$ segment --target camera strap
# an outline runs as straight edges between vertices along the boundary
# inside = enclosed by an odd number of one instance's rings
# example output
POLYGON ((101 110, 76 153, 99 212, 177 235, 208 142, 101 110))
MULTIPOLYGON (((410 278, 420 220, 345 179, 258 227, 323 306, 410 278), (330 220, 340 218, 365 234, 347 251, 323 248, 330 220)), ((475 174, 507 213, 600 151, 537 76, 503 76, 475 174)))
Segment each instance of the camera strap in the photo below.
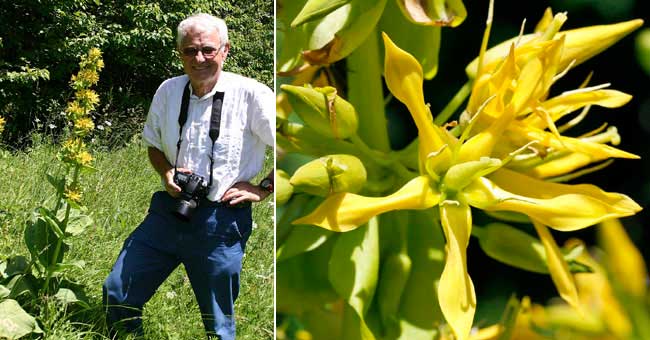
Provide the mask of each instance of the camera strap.
MULTIPOLYGON (((217 92, 214 93, 211 113, 209 135, 212 142, 212 146, 210 154, 208 156, 210 160, 210 171, 208 188, 212 186, 212 175, 214 162, 213 157, 214 147, 219 136, 222 109, 223 105, 224 92, 217 92)), ((182 130, 187 120, 190 96, 190 83, 189 80, 184 89, 178 121, 179 125, 179 138, 177 144, 177 149, 176 158, 174 164, 174 170, 177 171, 177 162, 182 140, 182 130)))

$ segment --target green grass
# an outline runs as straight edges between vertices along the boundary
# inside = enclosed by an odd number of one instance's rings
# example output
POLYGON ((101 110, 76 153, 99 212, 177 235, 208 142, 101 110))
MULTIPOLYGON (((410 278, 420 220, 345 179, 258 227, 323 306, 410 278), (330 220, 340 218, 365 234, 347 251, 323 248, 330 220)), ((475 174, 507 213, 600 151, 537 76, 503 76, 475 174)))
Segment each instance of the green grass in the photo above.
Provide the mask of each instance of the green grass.
MULTIPOLYGON (((112 152, 94 152, 96 172, 83 174, 84 201, 96 223, 84 233, 74 238, 65 260, 85 260, 85 269, 72 271, 69 275, 86 287, 91 309, 83 312, 43 307, 39 321, 46 331, 46 339, 106 339, 106 330, 101 305, 101 286, 128 235, 144 218, 152 193, 160 189, 160 180, 147 161, 146 150, 137 139, 126 147, 112 152)), ((0 150, 0 253, 0 260, 12 255, 29 255, 21 239, 25 224, 35 208, 53 197, 54 190, 47 181, 44 173, 58 170, 59 164, 55 157, 56 146, 43 144, 29 151, 13 153, 0 150)), ((236 306, 238 339, 272 339, 273 332, 273 205, 270 199, 253 206, 254 230, 247 245, 240 294, 236 306)), ((184 269, 180 266, 170 276, 145 307, 144 316, 145 338, 154 340, 171 339, 200 339, 205 337, 198 308, 184 269)), ((267 152, 267 161, 262 176, 266 175, 273 163, 271 154, 267 152)))

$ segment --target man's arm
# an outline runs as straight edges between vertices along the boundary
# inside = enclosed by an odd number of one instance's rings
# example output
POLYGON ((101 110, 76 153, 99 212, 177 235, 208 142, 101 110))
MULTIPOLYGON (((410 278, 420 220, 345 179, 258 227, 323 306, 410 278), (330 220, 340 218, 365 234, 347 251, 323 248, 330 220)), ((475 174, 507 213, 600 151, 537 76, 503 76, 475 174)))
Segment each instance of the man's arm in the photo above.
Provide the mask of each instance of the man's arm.
MULTIPOLYGON (((148 156, 151 164, 156 171, 161 177, 165 186, 166 191, 173 197, 178 197, 179 193, 181 192, 181 188, 175 184, 173 179, 174 173, 174 168, 170 165, 165 156, 163 152, 153 147, 148 147, 148 156)), ((179 171, 184 172, 189 172, 186 168, 178 168, 179 171)))
MULTIPOLYGON (((239 182, 230 187, 222 197, 221 200, 225 202, 229 202, 231 205, 235 205, 241 202, 248 201, 254 202, 258 202, 263 200, 271 194, 272 192, 265 189, 258 185, 254 185, 249 182, 239 182)), ((266 177, 273 182, 274 178, 274 171, 272 170, 266 177)))

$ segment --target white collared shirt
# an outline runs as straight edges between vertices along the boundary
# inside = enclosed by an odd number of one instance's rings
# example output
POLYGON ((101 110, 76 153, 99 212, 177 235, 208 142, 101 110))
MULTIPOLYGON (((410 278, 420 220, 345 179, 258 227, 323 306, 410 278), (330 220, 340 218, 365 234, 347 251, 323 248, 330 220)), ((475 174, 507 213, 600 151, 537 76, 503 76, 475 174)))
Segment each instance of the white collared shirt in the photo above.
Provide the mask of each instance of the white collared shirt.
MULTIPOLYGON (((232 73, 222 71, 217 82, 212 91, 200 98, 193 94, 190 87, 190 97, 187 120, 182 130, 182 141, 176 167, 189 169, 208 180, 210 163, 209 154, 212 149, 214 161, 212 185, 207 197, 213 201, 219 201, 228 188, 237 182, 250 180, 260 172, 263 166, 266 146, 273 146, 275 138, 275 97, 271 89, 255 80, 232 73), (224 93, 219 136, 213 148, 209 133, 213 96, 218 91, 224 93)), ((179 129, 178 121, 184 88, 190 79, 185 75, 165 80, 154 95, 143 131, 143 139, 146 145, 162 151, 172 167, 176 158, 179 129)))

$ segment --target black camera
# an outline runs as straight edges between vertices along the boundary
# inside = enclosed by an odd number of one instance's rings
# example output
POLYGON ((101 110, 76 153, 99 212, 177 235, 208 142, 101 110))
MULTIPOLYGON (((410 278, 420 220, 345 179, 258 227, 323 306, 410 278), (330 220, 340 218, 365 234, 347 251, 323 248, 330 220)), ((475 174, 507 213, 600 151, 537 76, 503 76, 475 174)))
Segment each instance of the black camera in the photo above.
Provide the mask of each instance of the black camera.
POLYGON ((181 188, 181 192, 172 212, 178 218, 185 221, 190 221, 194 209, 198 206, 198 202, 208 194, 208 184, 205 179, 201 176, 193 174, 188 174, 180 172, 175 172, 174 177, 174 182, 181 188))

